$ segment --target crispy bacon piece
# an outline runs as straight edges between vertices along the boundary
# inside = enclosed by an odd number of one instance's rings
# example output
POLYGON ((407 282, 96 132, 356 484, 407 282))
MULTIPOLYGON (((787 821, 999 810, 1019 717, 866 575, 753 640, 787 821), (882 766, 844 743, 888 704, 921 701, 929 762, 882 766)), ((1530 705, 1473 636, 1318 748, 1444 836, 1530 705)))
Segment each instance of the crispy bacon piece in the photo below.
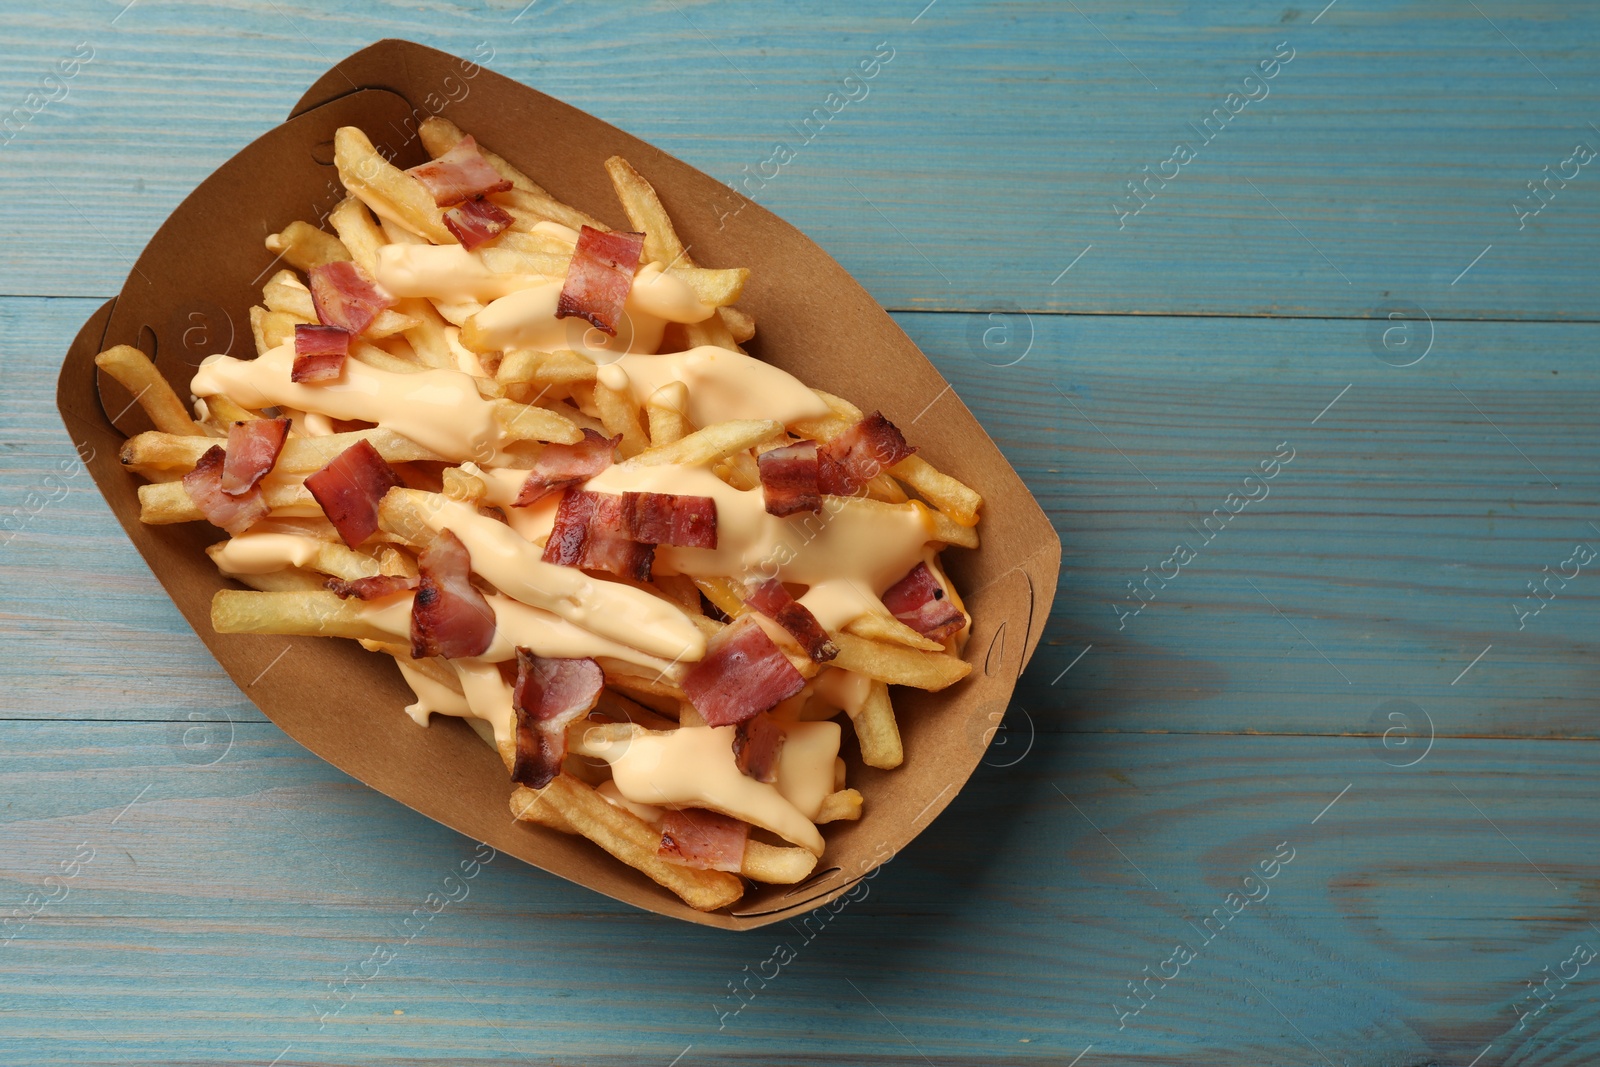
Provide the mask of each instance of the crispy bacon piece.
POLYGON ((353 335, 360 335, 378 314, 394 305, 394 299, 385 294, 361 268, 351 261, 337 261, 313 267, 308 273, 308 284, 319 321, 325 325, 338 327, 353 335))
POLYGON ((363 439, 341 453, 320 470, 305 478, 305 485, 348 546, 355 548, 378 529, 378 505, 388 490, 402 484, 400 478, 370 443, 363 439))
POLYGON ((925 563, 919 563, 905 577, 884 592, 881 598, 886 608, 898 619, 925 636, 938 641, 946 640, 967 624, 967 616, 947 598, 943 589, 925 563))
POLYGON ((894 424, 875 411, 833 439, 819 446, 819 463, 818 480, 821 493, 833 495, 854 495, 881 472, 913 454, 917 450, 909 445, 894 424))
POLYGON ((781 517, 803 511, 819 511, 822 505, 819 484, 819 452, 817 441, 807 440, 769 450, 761 454, 757 460, 767 513, 781 517))
POLYGON ((671 862, 694 868, 738 873, 742 867, 743 856, 749 833, 749 825, 732 817, 703 809, 670 809, 663 814, 658 856, 671 862))
POLYGON ((203 454, 192 471, 184 475, 182 482, 185 490, 207 520, 235 535, 242 532, 270 511, 259 486, 253 487, 239 494, 230 494, 223 489, 222 480, 227 459, 226 449, 215 444, 203 454))
POLYGON ((566 754, 566 727, 595 707, 604 686, 604 674, 593 658, 544 658, 521 646, 516 649, 517 676, 512 699, 516 714, 516 753, 511 775, 514 782, 533 788, 543 788, 559 773, 566 754))
POLYGON ((420 578, 400 575, 378 575, 349 580, 329 577, 323 585, 342 599, 347 599, 353 596, 363 601, 375 599, 418 588, 420 578))
POLYGON ((649 581, 655 550, 654 545, 640 544, 629 537, 625 523, 623 498, 615 495, 570 488, 565 491, 542 556, 544 562, 608 572, 639 581, 649 581))
POLYGON ((466 249, 470 251, 495 238, 512 225, 513 217, 498 205, 482 197, 478 196, 444 212, 443 222, 446 227, 466 249))
POLYGON ((684 693, 709 726, 735 725, 800 692, 806 681, 753 617, 745 617, 729 626, 710 641, 705 657, 691 668, 682 682, 684 693))
POLYGON ((747 604, 775 621, 799 643, 811 659, 817 662, 825 662, 837 656, 838 650, 812 612, 793 598, 780 580, 773 577, 750 589, 746 599, 747 604))
POLYGON ((277 418, 235 422, 230 429, 220 484, 222 491, 231 496, 239 496, 255 488, 266 474, 274 467, 289 429, 289 419, 277 418))
POLYGON ((762 712, 736 725, 733 743, 733 749, 736 765, 742 774, 768 784, 777 782, 779 755, 786 735, 769 714, 762 712))
POLYGON ((555 318, 582 317, 602 332, 614 336, 637 269, 645 234, 635 232, 601 231, 583 225, 573 254, 555 314, 555 318))
POLYGON ((496 631, 495 615, 483 595, 470 582, 470 554, 460 539, 448 529, 439 532, 419 557, 420 585, 413 599, 411 622, 412 657, 418 659, 430 656, 438 656, 448 659, 480 656, 490 647, 496 631))
POLYGON ((300 323, 295 326, 295 357, 291 372, 291 381, 298 383, 313 383, 338 379, 342 375, 352 335, 342 327, 300 323))
POLYGON ((433 197, 437 206, 446 207, 487 193, 504 191, 512 188, 512 182, 499 174, 482 154, 473 136, 467 135, 446 153, 431 161, 409 169, 406 173, 417 179, 433 197))
POLYGON ((614 450, 621 440, 621 435, 608 438, 593 430, 584 427, 582 441, 575 444, 546 444, 537 459, 513 506, 530 506, 549 494, 582 482, 604 471, 613 461, 614 450))
POLYGON ((715 501, 712 497, 644 492, 625 492, 623 496, 623 516, 624 528, 632 539, 643 544, 701 548, 717 548, 717 513, 715 501))

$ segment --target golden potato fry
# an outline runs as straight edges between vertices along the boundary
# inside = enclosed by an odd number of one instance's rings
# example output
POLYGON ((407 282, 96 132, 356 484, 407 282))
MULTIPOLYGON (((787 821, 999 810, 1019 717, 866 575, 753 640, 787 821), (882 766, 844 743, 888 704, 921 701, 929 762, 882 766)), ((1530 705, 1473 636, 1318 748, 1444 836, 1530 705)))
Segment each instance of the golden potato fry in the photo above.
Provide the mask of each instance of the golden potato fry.
POLYGON ((527 440, 571 444, 582 440, 583 436, 577 425, 565 416, 547 408, 514 402, 508 399, 492 400, 496 417, 508 440, 527 440))
POLYGON ((341 200, 331 211, 328 217, 337 234, 342 245, 360 268, 370 276, 375 275, 378 249, 389 243, 386 235, 361 200, 352 195, 341 200))
POLYGON ((380 640, 392 640, 395 635, 378 628, 363 617, 361 600, 345 600, 328 591, 268 592, 221 590, 214 595, 212 606, 212 624, 216 632, 333 637, 380 640))
POLYGON ((854 620, 845 627, 845 631, 869 640, 892 643, 926 651, 944 651, 943 644, 926 637, 901 621, 885 614, 874 612, 854 620))
POLYGON ((747 449, 781 431, 782 424, 774 420, 731 420, 703 428, 676 441, 641 452, 626 462, 631 466, 652 466, 670 464, 696 464, 711 463, 747 449))
POLYGON ((245 585, 254 591, 292 593, 324 591, 326 579, 323 575, 297 568, 289 568, 283 570, 257 574, 227 575, 233 580, 245 585))
POLYGON ((612 388, 600 380, 595 383, 595 402, 599 411, 599 416, 608 436, 621 436, 617 451, 625 459, 641 454, 650 448, 650 442, 640 424, 638 413, 630 393, 612 388))
POLYGON ((496 372, 496 380, 507 385, 534 385, 538 386, 567 385, 579 382, 592 382, 596 380, 597 367, 595 363, 579 354, 568 350, 549 352, 513 349, 505 353, 496 372))
POLYGON ((488 268, 498 274, 525 275, 535 279, 563 279, 570 268, 572 250, 570 246, 562 253, 520 250, 506 247, 487 246, 478 250, 477 254, 488 268))
POLYGON ((941 690, 966 677, 971 672, 971 665, 965 661, 944 653, 929 652, 873 641, 842 631, 830 635, 840 652, 831 665, 892 684, 901 684, 932 691, 941 690))
POLYGON ((423 298, 411 298, 400 301, 395 309, 398 313, 416 320, 417 325, 403 332, 419 362, 430 368, 461 369, 449 342, 447 331, 449 325, 434 307, 431 301, 423 298))
POLYGON ((316 266, 352 259, 351 255, 339 238, 325 232, 306 222, 295 220, 278 233, 269 235, 265 240, 266 248, 300 271, 308 271, 316 266))
POLYGON ((770 884, 796 884, 811 875, 820 858, 805 848, 776 846, 753 840, 748 840, 741 861, 741 874, 753 881, 770 884))
POLYGON ((743 344, 753 339, 756 329, 754 319, 747 313, 735 307, 720 307, 717 312, 729 330, 731 335, 737 343, 743 344))
POLYGON ((495 200, 513 216, 513 229, 526 232, 545 221, 555 222, 575 230, 585 226, 604 231, 611 230, 606 224, 582 211, 573 207, 546 193, 536 193, 515 189, 495 195, 495 200))
POLYGON ((850 716, 864 764, 883 769, 893 769, 903 763, 903 748, 887 686, 883 680, 874 680, 861 707, 850 716))
POLYGON ((654 391, 646 401, 646 408, 651 446, 658 447, 679 441, 691 431, 691 425, 686 413, 689 399, 687 387, 682 381, 673 381, 654 391))
POLYGON ((889 472, 913 488, 955 523, 968 527, 976 526, 983 497, 958 480, 938 470, 920 456, 914 455, 889 468, 889 472))
MULTIPOLYGON (((205 518, 179 480, 142 484, 138 490, 141 507, 140 518, 145 524, 156 525, 195 521, 205 518)), ((262 488, 267 505, 275 515, 294 516, 322 516, 322 510, 301 483, 263 482, 262 488)), ((220 443, 216 438, 206 438, 214 444, 220 443)))
POLYGON ((732 578, 713 577, 693 579, 697 588, 711 604, 731 618, 736 618, 745 611, 741 585, 732 578))
POLYGON ((653 187, 621 156, 613 156, 604 163, 617 195, 634 230, 645 233, 643 253, 646 262, 657 262, 668 268, 679 265, 685 256, 686 251, 670 218, 653 187))
POLYGON ((898 510, 913 509, 919 514, 927 528, 930 542, 941 542, 975 549, 979 542, 976 528, 959 525, 943 513, 928 507, 919 501, 907 501, 899 503, 886 502, 864 497, 850 497, 828 496, 824 498, 824 508, 834 515, 844 510, 889 509, 898 510))
POLYGON ((335 134, 335 165, 346 189, 361 200, 377 216, 389 219, 436 244, 458 244, 457 240, 443 224, 443 213, 420 182, 393 166, 378 153, 365 133, 356 127, 341 127, 335 134))
POLYGON ((133 346, 119 345, 98 354, 95 358, 96 365, 127 389, 159 430, 171 434, 203 436, 205 431, 191 418, 188 410, 148 356, 133 346))
POLYGON ((518 820, 548 822, 552 809, 565 823, 616 857, 670 890, 696 910, 708 911, 729 905, 743 896, 743 884, 737 876, 726 872, 704 871, 668 862, 657 855, 661 833, 628 810, 611 804, 591 787, 564 773, 539 791, 518 786, 511 798, 511 812, 518 820))
POLYGON ((701 303, 719 308, 732 304, 738 299, 750 274, 748 268, 716 269, 684 266, 680 263, 666 272, 687 284, 701 303))
MULTIPOLYGON (((368 553, 350 548, 340 542, 321 542, 316 547, 314 555, 301 566, 304 570, 347 580, 379 575, 380 571, 378 560, 368 553)), ((207 546, 206 552, 214 561, 225 551, 226 541, 207 546)), ((250 584, 247 580, 250 576, 238 576, 240 580, 250 584)), ((323 588, 318 580, 317 589, 323 588)))
POLYGON ((487 487, 483 480, 456 467, 450 467, 442 471, 443 495, 454 501, 474 504, 481 500, 485 494, 487 487))
POLYGON ((692 348, 696 347, 711 346, 733 351, 741 351, 731 332, 718 315, 702 321, 684 325, 683 329, 688 346, 692 348))
MULTIPOLYGON (((260 414, 241 407, 230 398, 221 393, 202 399, 210 415, 210 419, 219 431, 226 433, 234 422, 253 421, 262 418, 260 414)), ((192 461, 188 466, 192 468, 192 461)))
POLYGON ((860 819, 863 803, 863 796, 857 789, 840 789, 826 796, 818 815, 813 821, 820 825, 837 821, 854 821, 860 819))
MULTIPOLYGON (((315 323, 319 321, 310 292, 302 282, 290 271, 284 270, 273 276, 263 288, 264 301, 270 310, 293 316, 297 322, 315 323)), ((377 315, 362 336, 369 339, 377 340, 401 333, 418 325, 417 320, 386 308, 377 315)), ((291 327, 287 340, 292 340, 293 331, 291 327)))
MULTIPOLYGON (((422 461, 441 461, 445 458, 425 449, 392 430, 373 428, 318 437, 288 437, 273 470, 279 473, 310 473, 320 469, 341 452, 362 440, 370 442, 384 459, 391 463, 422 461)), ((149 431, 127 439, 119 455, 123 465, 190 471, 209 447, 219 442, 211 439, 149 431)))

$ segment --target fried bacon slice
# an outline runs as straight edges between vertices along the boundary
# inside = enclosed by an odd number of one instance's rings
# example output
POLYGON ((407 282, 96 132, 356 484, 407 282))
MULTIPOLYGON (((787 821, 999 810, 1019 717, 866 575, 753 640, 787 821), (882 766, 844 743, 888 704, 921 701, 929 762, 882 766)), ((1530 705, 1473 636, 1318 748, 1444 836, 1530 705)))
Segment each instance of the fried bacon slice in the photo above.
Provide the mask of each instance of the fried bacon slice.
POLYGON ((371 600, 418 588, 420 579, 416 577, 400 575, 378 575, 349 580, 330 577, 324 583, 326 589, 333 592, 342 599, 356 598, 363 601, 371 600))
POLYGON ((352 261, 344 260, 314 266, 308 273, 308 284, 319 321, 324 325, 339 327, 353 336, 361 334, 381 312, 394 306, 394 299, 385 294, 367 274, 352 261))
POLYGON ((517 674, 512 700, 516 715, 516 753, 511 774, 513 781, 531 788, 544 788, 559 772, 566 753, 566 728, 595 707, 605 683, 602 669, 594 658, 548 658, 535 655, 530 649, 516 648, 517 674))
POLYGON ((640 581, 650 580, 655 546, 635 542, 628 534, 622 496, 569 488, 564 493, 542 556, 544 562, 607 572, 640 581))
POLYGON ((621 441, 621 435, 608 438, 596 431, 584 427, 582 441, 571 445, 554 443, 545 445, 539 454, 529 475, 513 505, 521 507, 534 504, 549 494, 580 483, 599 474, 612 464, 615 448, 621 441))
POLYGON ((418 558, 419 587, 413 599, 411 622, 412 657, 417 659, 434 656, 450 659, 480 656, 488 649, 494 638, 496 626, 494 614, 483 595, 471 582, 470 554, 458 537, 448 529, 438 533, 418 558))
POLYGON ((684 693, 709 726, 731 725, 744 721, 794 695, 804 687, 806 681, 753 617, 745 617, 726 628, 710 641, 705 657, 688 671, 682 683, 684 693))
POLYGON ((742 869, 743 856, 749 835, 749 825, 732 817, 703 809, 674 809, 664 812, 661 825, 661 841, 656 855, 664 859, 690 867, 736 873, 742 869))
POLYGON ((624 492, 623 497, 623 525, 630 538, 643 544, 715 549, 717 545, 717 514, 715 501, 712 497, 646 492, 624 492))
POLYGON ((947 598, 943 589, 926 564, 918 563, 905 577, 885 591, 881 598, 886 608, 899 620, 932 640, 944 641, 967 625, 967 616, 947 598))
POLYGON ((583 225, 554 314, 556 318, 581 317, 606 334, 614 336, 637 269, 645 235, 637 232, 602 231, 583 225))
POLYGON ((226 450, 220 444, 211 447, 201 456, 193 470, 184 475, 182 482, 184 489, 207 520, 234 535, 241 533, 270 512, 260 488, 256 486, 237 494, 230 494, 223 489, 222 482, 226 461, 226 450))
POLYGON ((875 411, 833 439, 819 446, 819 464, 818 479, 820 492, 831 495, 854 495, 880 473, 912 455, 917 450, 909 445, 894 424, 875 411))
POLYGON ((291 371, 291 381, 298 383, 314 383, 339 379, 342 375, 352 335, 342 327, 325 325, 298 323, 295 327, 295 357, 291 371))
POLYGON ((763 712, 737 724, 733 742, 733 750, 736 764, 741 773, 758 781, 771 784, 777 781, 779 755, 785 738, 784 733, 771 716, 763 712))
POLYGON ((746 604, 775 621, 799 643, 811 659, 817 662, 825 662, 837 656, 838 650, 812 612, 793 598, 780 580, 773 578, 754 586, 747 595, 746 604))
POLYGON ((364 439, 342 452, 320 470, 306 477, 305 485, 348 546, 357 547, 378 529, 378 506, 388 490, 402 484, 399 476, 371 443, 364 439))
POLYGON ((463 247, 470 251, 497 237, 512 225, 513 217, 498 205, 479 195, 445 211, 443 217, 444 225, 463 247))
POLYGON ((758 458, 758 467, 767 513, 781 517, 804 511, 815 512, 821 509, 821 491, 819 487, 819 454, 817 441, 807 440, 765 451, 758 458))
POLYGON ((418 180, 427 190, 439 207, 448 207, 490 193, 512 189, 512 182, 500 175, 482 154, 473 136, 467 135, 447 152, 435 159, 407 170, 407 174, 418 180))
POLYGON ((222 491, 231 496, 239 496, 255 488, 274 467, 280 454, 289 429, 289 419, 276 418, 235 422, 230 429, 220 484, 222 491))

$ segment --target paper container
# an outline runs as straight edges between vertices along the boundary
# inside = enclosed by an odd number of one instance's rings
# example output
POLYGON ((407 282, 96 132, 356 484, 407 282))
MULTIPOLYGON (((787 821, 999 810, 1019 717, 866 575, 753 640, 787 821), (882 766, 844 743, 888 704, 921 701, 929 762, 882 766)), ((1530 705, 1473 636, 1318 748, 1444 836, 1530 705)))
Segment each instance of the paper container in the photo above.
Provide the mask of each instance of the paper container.
POLYGON ((144 250, 120 294, 85 323, 65 360, 58 384, 58 408, 103 495, 160 582, 224 669, 268 717, 301 744, 349 774, 434 820, 561 877, 656 913, 729 929, 751 929, 803 913, 836 898, 909 842, 954 799, 978 761, 1044 628, 1057 580, 1060 546, 1052 527, 1015 472, 930 363, 869 295, 829 256, 792 226, 679 160, 548 96, 445 53, 388 39, 348 57, 311 87, 288 120, 230 159, 185 199, 144 250), (222 533, 205 523, 149 527, 138 522, 137 480, 121 469, 116 455, 125 436, 151 427, 125 390, 93 367, 93 354, 116 343, 133 343, 149 353, 182 396, 200 359, 214 352, 251 356, 248 310, 274 265, 262 239, 294 219, 318 220, 342 196, 331 162, 334 130, 358 125, 402 167, 424 160, 415 123, 432 112, 445 115, 565 199, 613 224, 626 224, 601 163, 621 153, 655 184, 697 261, 750 267, 753 277, 741 303, 759 324, 752 353, 897 422, 930 461, 979 489, 985 497, 980 551, 950 550, 945 557, 973 617, 970 678, 940 694, 896 691, 907 761, 893 773, 864 768, 847 739, 850 782, 867 797, 863 820, 827 826, 828 851, 814 878, 796 887, 757 887, 728 911, 702 915, 584 840, 511 820, 505 767, 463 723, 445 718, 419 729, 400 710, 412 699, 392 662, 348 641, 214 634, 208 620, 213 592, 228 585, 201 551, 222 533))

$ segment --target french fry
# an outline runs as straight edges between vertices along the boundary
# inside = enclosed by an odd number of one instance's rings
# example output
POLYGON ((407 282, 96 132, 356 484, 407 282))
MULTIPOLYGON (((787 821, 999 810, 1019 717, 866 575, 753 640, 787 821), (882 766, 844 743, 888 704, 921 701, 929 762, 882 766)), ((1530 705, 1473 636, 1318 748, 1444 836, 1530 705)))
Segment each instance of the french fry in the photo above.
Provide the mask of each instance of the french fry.
POLYGON ((805 848, 776 846, 753 840, 748 840, 741 861, 741 874, 754 881, 770 884, 795 884, 804 880, 816 867, 819 857, 805 848))
MULTIPOLYGON (((152 482, 139 487, 140 520, 149 525, 161 525, 202 520, 204 516, 187 493, 181 481, 152 482)), ((275 515, 300 516, 319 516, 323 513, 311 494, 301 483, 262 482, 263 495, 268 506, 275 515)), ((215 445, 218 439, 207 438, 215 445)))
POLYGON ((888 615, 877 612, 872 612, 857 619, 845 626, 845 631, 869 640, 892 643, 926 651, 945 651, 941 643, 928 638, 904 623, 888 615))
POLYGON ((415 320, 417 325, 404 331, 404 336, 413 350, 418 361, 430 368, 461 369, 449 343, 448 324, 429 300, 422 298, 408 298, 399 302, 394 310, 415 320))
POLYGON ((339 238, 327 233, 304 221, 295 221, 287 225, 281 232, 269 235, 265 240, 267 250, 279 255, 297 270, 308 271, 314 267, 351 259, 351 255, 339 238))
MULTIPOLYGON (((301 566, 321 574, 347 580, 379 575, 380 571, 378 560, 373 556, 337 542, 324 542, 317 545, 314 555, 301 566)), ((214 560, 225 551, 225 541, 207 547, 206 552, 214 560)), ((316 588, 321 588, 320 581, 316 588)))
MULTIPOLYGON (((419 125, 418 132, 424 147, 432 157, 437 158, 449 152, 466 134, 452 122, 439 116, 430 116, 419 125)), ((545 190, 525 174, 498 155, 479 144, 479 150, 489 164, 504 178, 512 182, 514 188, 540 195, 548 195, 545 190)))
POLYGON ((716 473, 735 488, 746 491, 759 488, 761 484, 758 464, 755 458, 746 450, 728 455, 716 469, 716 473))
POLYGON ((931 691, 941 690, 966 677, 971 672, 971 664, 948 654, 923 651, 865 639, 841 630, 830 635, 840 652, 831 665, 892 684, 908 685, 931 691))
POLYGON ((389 242, 386 235, 362 201, 354 196, 347 196, 330 211, 328 219, 338 235, 340 242, 358 266, 370 276, 375 276, 378 249, 389 242))
POLYGON ((753 339, 756 329, 754 319, 747 313, 735 307, 720 307, 717 312, 737 343, 743 344, 753 339))
POLYGON ((159 431, 174 434, 204 436, 204 429, 194 422, 186 407, 149 358, 138 349, 127 345, 118 345, 95 356, 95 364, 128 390, 159 431))
POLYGON ((564 773, 538 791, 519 786, 511 795, 511 812, 518 820, 549 823, 552 808, 566 824, 608 852, 678 895, 696 910, 708 911, 729 905, 743 896, 743 885, 738 877, 726 872, 704 871, 668 862, 657 855, 661 834, 632 812, 609 803, 591 787, 564 773))
POLYGON ((782 424, 774 420, 731 420, 703 428, 674 442, 646 450, 626 461, 628 465, 637 467, 676 464, 689 465, 711 463, 747 449, 781 431, 782 424))
MULTIPOLYGON (((290 437, 285 442, 274 470, 280 474, 310 473, 320 469, 346 449, 365 439, 372 444, 387 462, 441 461, 445 458, 388 429, 376 428, 317 437, 290 437)), ((149 431, 127 438, 118 457, 124 465, 139 467, 191 470, 207 449, 217 442, 211 439, 149 431)))
POLYGON ((739 585, 732 578, 713 577, 694 579, 695 585, 710 603, 731 618, 739 616, 745 609, 739 585))
POLYGON ((282 592, 260 592, 223 589, 214 594, 212 606, 212 624, 217 633, 236 633, 331 637, 380 640, 392 639, 394 635, 375 626, 362 615, 361 600, 344 600, 328 591, 282 592))
POLYGON ((640 424, 637 410, 630 393, 610 387, 602 380, 597 380, 595 387, 595 401, 599 411, 599 416, 608 436, 621 436, 618 451, 624 459, 639 455, 650 448, 650 442, 640 424))
POLYGON ((903 748, 887 685, 881 680, 874 680, 860 708, 850 715, 863 761, 867 766, 883 769, 894 769, 903 763, 903 748))
POLYGON ((389 219, 436 244, 446 245, 459 243, 442 222, 443 213, 420 183, 391 164, 378 153, 365 133, 354 127, 341 127, 335 133, 335 166, 346 189, 361 200, 377 216, 389 219))
POLYGON ((852 788, 838 790, 826 796, 819 813, 813 821, 820 825, 837 821, 854 821, 860 819, 863 803, 863 795, 857 790, 852 788))
MULTIPOLYGON (((263 416, 242 407, 223 394, 216 394, 203 399, 211 418, 217 427, 225 433, 236 422, 257 420, 263 416)), ((189 463, 191 469, 194 463, 189 463)))
POLYGON ((549 352, 513 349, 505 353, 496 372, 496 380, 507 385, 533 385, 537 386, 568 385, 579 382, 595 382, 598 368, 595 363, 579 354, 568 350, 549 352))
POLYGON ((582 440, 583 436, 577 425, 565 416, 547 408, 514 402, 508 399, 492 400, 495 417, 509 440, 534 440, 553 443, 572 444, 582 440))
POLYGON ((646 401, 646 411, 649 427, 650 445, 655 447, 676 443, 691 432, 687 415, 688 393, 686 385, 680 381, 673 381, 654 391, 646 401))
POLYGON ((646 262, 659 262, 669 269, 682 261, 687 254, 671 220, 654 188, 622 157, 614 156, 606 159, 605 166, 617 195, 634 230, 645 233, 643 253, 646 262))
POLYGON ((564 278, 570 268, 572 248, 568 247, 563 254, 543 251, 530 251, 492 246, 486 246, 478 251, 478 255, 489 269, 497 273, 529 276, 533 278, 557 279, 564 278))
MULTIPOLYGON (((283 270, 273 276, 263 288, 263 299, 270 310, 294 316, 297 321, 312 323, 319 322, 310 292, 291 271, 283 270)), ((418 325, 417 320, 386 308, 375 317, 362 336, 375 340, 401 333, 418 325)), ((289 339, 293 340, 291 328, 289 339)))
POLYGON ((739 298, 751 272, 746 268, 718 269, 684 266, 680 264, 671 268, 667 273, 687 284, 701 303, 717 308, 732 304, 739 298))
POLYGON ((322 591, 326 578, 313 572, 296 568, 289 568, 283 570, 254 574, 227 575, 255 591, 292 593, 322 591))
POLYGON ((603 231, 609 231, 610 227, 590 215, 563 202, 547 193, 536 193, 515 189, 496 195, 497 201, 514 217, 513 228, 528 232, 541 222, 552 221, 576 230, 584 226, 603 231))
POLYGON ((909 485, 953 521, 962 526, 972 527, 978 524, 978 512, 982 504, 982 496, 958 480, 938 470, 920 456, 914 455, 889 468, 889 472, 909 485))
POLYGON ((458 468, 453 467, 445 469, 442 473, 443 495, 455 501, 474 504, 483 498, 487 488, 483 480, 458 468))
POLYGON ((721 318, 715 315, 701 322, 686 324, 683 328, 689 347, 713 346, 733 351, 740 350, 730 331, 721 318))
POLYGON ((824 498, 825 509, 833 513, 851 509, 859 510, 884 509, 898 510, 913 509, 919 514, 927 528, 930 541, 947 543, 969 548, 977 548, 979 542, 976 528, 958 524, 942 512, 932 509, 918 501, 895 503, 880 501, 865 497, 851 497, 829 496, 824 498))

